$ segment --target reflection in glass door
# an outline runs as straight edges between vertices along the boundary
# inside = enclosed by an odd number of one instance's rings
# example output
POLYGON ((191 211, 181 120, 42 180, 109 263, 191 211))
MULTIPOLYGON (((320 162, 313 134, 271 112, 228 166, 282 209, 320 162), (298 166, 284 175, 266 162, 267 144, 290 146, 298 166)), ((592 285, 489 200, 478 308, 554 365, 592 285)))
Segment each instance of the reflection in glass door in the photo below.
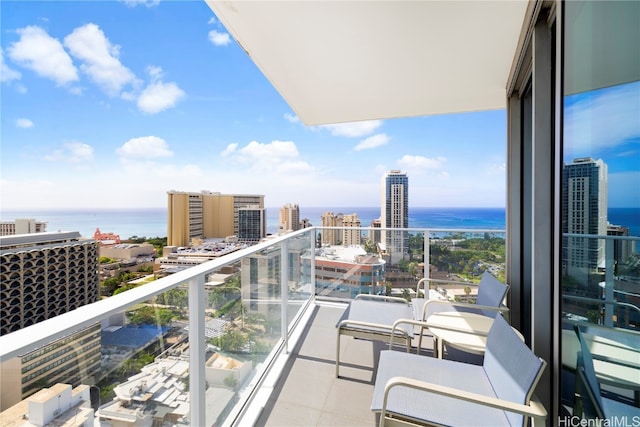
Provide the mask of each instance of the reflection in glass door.
POLYGON ((629 410, 640 415, 640 28, 640 2, 626 2, 564 1, 564 44, 563 161, 561 199, 562 256, 561 267, 563 331, 561 336, 563 375, 563 403, 576 415, 591 419, 605 417, 611 422, 624 411, 629 410), (607 413, 607 404, 610 400, 620 407, 615 413, 607 413), (588 388, 594 389, 595 397, 589 398, 588 388))

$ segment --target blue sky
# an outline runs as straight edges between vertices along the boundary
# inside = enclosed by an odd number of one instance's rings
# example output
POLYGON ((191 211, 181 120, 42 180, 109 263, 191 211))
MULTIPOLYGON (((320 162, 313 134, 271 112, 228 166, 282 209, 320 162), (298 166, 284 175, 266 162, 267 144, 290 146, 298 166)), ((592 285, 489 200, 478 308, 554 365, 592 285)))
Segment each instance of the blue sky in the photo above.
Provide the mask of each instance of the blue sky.
MULTIPOLYGON (((264 194, 266 206, 275 207, 291 202, 304 206, 377 206, 380 202, 380 180, 385 171, 397 168, 409 174, 411 207, 501 207, 505 206, 506 111, 496 111, 310 127, 305 127, 219 22, 204 1, 68 1, 1 1, 1 23, 1 113, 0 208, 5 209, 100 207, 165 207, 168 190, 264 194)), ((611 178, 627 185, 640 180, 638 160, 638 124, 597 146, 591 155, 603 149, 611 178), (619 146, 632 155, 617 156, 619 146)), ((610 188, 610 206, 629 206, 629 194, 610 188)), ((575 99, 573 112, 579 120, 584 100, 575 99)), ((630 206, 640 206, 640 195, 634 195, 630 206)), ((631 113, 640 114, 637 106, 630 105, 631 113)))

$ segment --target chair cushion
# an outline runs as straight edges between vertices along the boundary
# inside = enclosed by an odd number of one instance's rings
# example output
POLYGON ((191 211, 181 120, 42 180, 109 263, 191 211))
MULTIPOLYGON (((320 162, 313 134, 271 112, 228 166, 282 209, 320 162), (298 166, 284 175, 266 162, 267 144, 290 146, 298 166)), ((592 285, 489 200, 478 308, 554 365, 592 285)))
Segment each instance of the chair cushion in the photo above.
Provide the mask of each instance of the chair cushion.
MULTIPOLYGON (((502 316, 496 316, 488 335, 483 367, 497 397, 501 399, 523 404, 528 404, 545 363, 533 353, 514 331, 502 316)), ((512 425, 523 425, 523 416, 512 413, 506 413, 512 425)))
MULTIPOLYGON (((403 352, 384 350, 380 355, 371 409, 381 412, 385 385, 391 377, 403 376, 494 397, 493 389, 482 366, 472 365, 403 352)), ((390 392, 387 407, 389 412, 436 424, 463 426, 476 426, 483 425, 490 426, 509 425, 505 413, 501 410, 432 393, 397 386, 390 392)))
MULTIPOLYGON (((489 272, 485 270, 478 287, 478 294, 476 304, 481 305, 495 307, 499 307, 502 303, 508 291, 508 285, 501 282, 489 272)), ((482 310, 482 314, 492 317, 496 317, 497 311, 482 310)))
MULTIPOLYGON (((495 307, 500 307, 507 293, 509 286, 501 282, 489 272, 485 271, 478 286, 478 295, 476 301, 476 305, 481 305, 495 307)), ((494 318, 498 313, 498 311, 492 310, 481 310, 474 307, 474 303, 467 306, 453 306, 445 304, 429 304, 425 318, 427 318, 432 314, 445 311, 454 311, 475 313, 494 318)), ((422 309, 424 305, 428 300, 420 298, 413 298, 412 303, 416 319, 422 319, 422 309)))
MULTIPOLYGON (((395 321, 402 319, 413 319, 413 311, 409 304, 402 304, 394 302, 389 302, 361 299, 357 300, 352 300, 342 316, 336 326, 339 326, 343 320, 351 320, 370 323, 372 326, 362 326, 364 325, 353 326, 357 329, 376 331, 388 334, 395 321), (383 325, 383 328, 376 327, 376 325, 383 325)), ((413 336, 413 325, 403 324, 398 326, 398 329, 405 332, 408 336, 413 336)))
POLYGON ((428 299, 422 298, 413 298, 411 302, 413 309, 413 313, 414 319, 419 320, 425 320, 422 317, 424 304, 428 301, 428 299))

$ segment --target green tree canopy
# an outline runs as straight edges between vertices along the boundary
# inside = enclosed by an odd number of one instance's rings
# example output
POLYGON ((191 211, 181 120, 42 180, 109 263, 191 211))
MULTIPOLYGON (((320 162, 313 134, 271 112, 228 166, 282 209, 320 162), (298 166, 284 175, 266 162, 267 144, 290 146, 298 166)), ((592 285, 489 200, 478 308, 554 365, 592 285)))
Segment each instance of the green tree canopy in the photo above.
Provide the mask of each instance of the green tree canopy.
POLYGON ((129 321, 133 324, 152 324, 169 325, 171 321, 174 317, 174 313, 170 310, 162 308, 155 307, 148 305, 144 305, 132 311, 127 313, 129 317, 129 321))

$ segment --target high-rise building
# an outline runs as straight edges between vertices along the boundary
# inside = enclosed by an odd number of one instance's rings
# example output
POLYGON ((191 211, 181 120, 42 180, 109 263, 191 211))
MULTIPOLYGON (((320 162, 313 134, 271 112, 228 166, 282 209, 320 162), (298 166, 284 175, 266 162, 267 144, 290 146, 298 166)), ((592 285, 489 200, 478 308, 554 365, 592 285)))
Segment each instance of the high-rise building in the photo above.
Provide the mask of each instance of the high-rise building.
POLYGON ((299 230, 301 225, 300 220, 299 206, 296 204, 286 204, 280 209, 279 224, 279 231, 282 233, 299 230))
MULTIPOLYGON (((4 335, 97 301, 99 296, 98 259, 98 244, 95 240, 82 238, 78 232, 44 232, 0 237, 0 335, 4 335)), ((81 329, 61 339, 2 363, 1 368, 1 407, 5 409, 39 390, 44 386, 51 386, 58 382, 63 381, 77 385, 88 380, 94 381, 100 368, 101 347, 99 323, 81 329)))
POLYGON ((383 229, 400 228, 408 228, 408 195, 409 191, 408 176, 404 173, 398 170, 391 170, 383 176, 382 183, 381 212, 381 242, 392 264, 404 258, 408 248, 408 232, 404 231, 391 231, 383 229))
POLYGON ((369 232, 369 240, 376 245, 381 242, 380 227, 381 229, 381 221, 379 218, 371 221, 370 226, 372 228, 369 232))
POLYGON ((302 218, 300 221, 300 228, 304 229, 305 228, 309 228, 313 226, 309 219, 307 218, 302 218))
MULTIPOLYGON (((261 209, 263 217, 266 218, 264 210, 264 195, 231 195, 233 198, 233 225, 234 235, 239 236, 239 209, 250 206, 254 209, 261 209)), ((263 230, 260 232, 261 238, 265 236, 266 224, 263 230)), ((227 237, 225 236, 210 236, 213 237, 227 237)), ((257 229, 254 233, 254 234, 258 233, 257 229)), ((205 237, 209 237, 207 234, 205 237)))
POLYGON ((265 221, 265 209, 256 205, 254 206, 246 206, 238 208, 238 231, 237 236, 240 241, 249 242, 259 242, 265 235, 266 226, 265 221))
POLYGON ((361 222, 356 213, 344 215, 342 220, 344 228, 342 231, 342 244, 348 246, 361 244, 361 234, 360 232, 361 222))
POLYGON ((203 191, 199 193, 168 191, 167 237, 169 246, 189 246, 194 238, 223 238, 234 235, 238 236, 240 224, 239 209, 249 206, 257 206, 264 211, 264 195, 226 195, 215 192, 203 191))
POLYGON ((98 244, 94 239, 82 239, 79 232, 44 232, 0 237, 0 301, 0 336, 72 310, 83 305, 97 301, 99 296, 98 259, 98 244))
MULTIPOLYGON (((630 240, 617 239, 613 241, 613 259, 617 266, 624 265, 634 253, 635 241, 630 240)), ((624 226, 608 224, 607 229, 607 235, 612 236, 629 236, 629 228, 624 226)))
MULTIPOLYGON (((564 165, 562 180, 562 232, 573 234, 600 235, 607 235, 607 165, 600 159, 595 161, 591 158, 577 158, 571 163, 564 165)), ((577 274, 576 268, 586 273, 604 267, 605 243, 604 239, 568 237, 563 249, 563 265, 567 274, 577 274)))
MULTIPOLYGON (((321 241, 322 245, 335 245, 339 244, 342 235, 341 230, 335 229, 323 228, 321 234, 321 241)), ((322 227, 342 227, 343 223, 343 215, 339 212, 336 216, 333 212, 327 211, 322 214, 321 219, 321 223, 322 227)))
POLYGON ((20 234, 25 234, 45 232, 47 223, 33 219, 17 219, 14 221, 4 221, 0 222, 0 236, 4 236, 20 234))

